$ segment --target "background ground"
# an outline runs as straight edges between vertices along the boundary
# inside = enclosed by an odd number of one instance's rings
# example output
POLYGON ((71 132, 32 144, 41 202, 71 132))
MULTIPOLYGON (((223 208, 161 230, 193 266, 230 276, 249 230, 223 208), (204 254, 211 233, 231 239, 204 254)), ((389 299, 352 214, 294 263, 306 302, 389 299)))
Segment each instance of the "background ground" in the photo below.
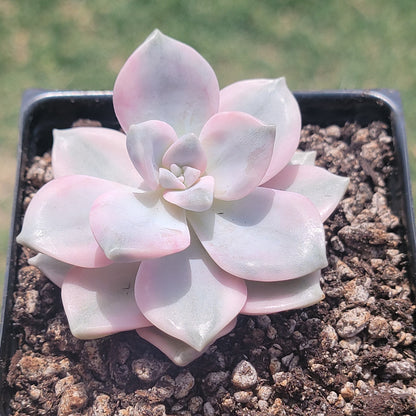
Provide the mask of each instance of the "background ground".
POLYGON ((307 90, 357 88, 392 88, 401 91, 406 115, 413 183, 416 184, 416 43, 416 3, 412 0, 339 0, 335 1, 307 0, 121 0, 0 0, 0 267, 0 276, 4 275, 15 168, 15 151, 18 137, 17 124, 21 93, 28 88, 95 90, 111 90, 116 75, 126 58, 146 37, 156 27, 169 35, 193 46, 210 62, 217 74, 221 87, 239 79, 285 76, 292 90, 307 90))

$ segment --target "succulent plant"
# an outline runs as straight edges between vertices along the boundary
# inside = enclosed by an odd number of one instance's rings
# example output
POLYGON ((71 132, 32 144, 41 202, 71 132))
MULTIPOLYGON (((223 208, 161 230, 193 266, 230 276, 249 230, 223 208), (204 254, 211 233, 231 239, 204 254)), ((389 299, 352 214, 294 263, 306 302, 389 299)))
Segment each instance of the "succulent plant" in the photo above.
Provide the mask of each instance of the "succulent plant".
POLYGON ((232 330, 239 314, 264 314, 308 306, 323 298, 320 286, 321 269, 327 266, 323 222, 335 208, 346 190, 348 179, 334 175, 314 165, 314 154, 298 152, 301 123, 299 107, 283 78, 244 80, 220 89, 213 68, 194 49, 155 30, 129 58, 118 75, 114 89, 114 108, 123 132, 100 127, 77 127, 53 132, 52 164, 54 177, 35 194, 27 210, 18 242, 38 252, 30 261, 62 289, 62 300, 72 334, 83 339, 92 339, 131 329, 160 349, 178 365, 185 365, 202 354, 214 341, 232 330))

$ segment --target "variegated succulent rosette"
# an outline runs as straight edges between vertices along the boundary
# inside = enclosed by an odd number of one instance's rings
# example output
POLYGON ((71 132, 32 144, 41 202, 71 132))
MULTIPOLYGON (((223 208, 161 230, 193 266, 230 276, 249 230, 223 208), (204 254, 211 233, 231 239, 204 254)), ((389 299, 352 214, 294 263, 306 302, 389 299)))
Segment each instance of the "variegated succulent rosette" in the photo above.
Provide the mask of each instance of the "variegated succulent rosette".
POLYGON ((82 339, 94 339, 122 331, 133 330, 160 349, 178 365, 185 365, 201 355, 215 340, 231 331, 239 314, 265 314, 309 306, 321 300, 323 296, 320 286, 321 269, 327 265, 323 222, 334 210, 345 192, 349 180, 314 166, 314 153, 297 152, 301 127, 299 107, 283 78, 243 80, 220 89, 214 71, 204 58, 189 46, 164 35, 156 29, 129 58, 119 73, 114 89, 114 108, 123 132, 99 127, 81 127, 54 131, 52 162, 54 177, 35 194, 27 210, 18 242, 38 252, 30 261, 62 289, 62 300, 72 334, 82 339))

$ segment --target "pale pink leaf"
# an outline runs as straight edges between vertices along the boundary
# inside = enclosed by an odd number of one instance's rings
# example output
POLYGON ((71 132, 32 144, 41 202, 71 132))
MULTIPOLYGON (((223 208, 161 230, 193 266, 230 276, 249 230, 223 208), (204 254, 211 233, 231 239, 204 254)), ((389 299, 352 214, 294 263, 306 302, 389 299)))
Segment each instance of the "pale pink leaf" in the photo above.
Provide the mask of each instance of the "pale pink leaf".
MULTIPOLYGON (((208 347, 202 351, 198 351, 187 344, 165 333, 153 326, 137 329, 138 334, 147 341, 151 343, 165 354, 174 363, 179 366, 185 366, 199 357, 207 351, 208 347)), ((234 329, 237 320, 235 318, 231 323, 226 326, 218 335, 217 339, 226 335, 234 329)))
POLYGON ((189 166, 186 166, 183 171, 184 181, 185 187, 189 187, 195 184, 195 182, 199 179, 201 175, 201 171, 197 169, 193 168, 189 166))
POLYGON ((188 189, 176 191, 168 191, 163 196, 165 200, 186 210, 198 212, 204 211, 210 208, 213 202, 214 180, 211 176, 203 176, 198 182, 188 189))
POLYGON ((219 97, 219 86, 214 72, 205 59, 191 47, 164 35, 156 29, 147 39, 129 58, 119 73, 114 88, 114 106, 117 117, 124 130, 128 131, 130 125, 150 120, 162 120, 171 125, 180 136, 186 133, 193 133, 198 134, 205 123, 212 115, 218 111, 219 97))
POLYGON ((111 129, 100 127, 79 127, 63 130, 53 130, 54 141, 52 151, 52 162, 54 177, 56 178, 69 175, 86 175, 121 183, 127 185, 135 187, 139 187, 143 181, 130 159, 126 147, 126 136, 121 132, 111 129))
POLYGON ((174 173, 167 169, 163 168, 159 168, 159 183, 162 188, 167 189, 185 189, 186 187, 185 185, 174 173))
POLYGON ((90 210, 97 197, 109 191, 128 188, 120 184, 89 176, 75 175, 62 177, 53 180, 42 187, 34 196, 26 212, 21 232, 17 238, 17 242, 34 250, 48 255, 58 260, 82 267, 103 267, 113 262, 107 258, 91 232, 89 221, 90 210))
POLYGON ((134 283, 139 265, 138 263, 124 263, 122 264, 113 264, 105 268, 84 269, 75 267, 70 270, 65 279, 62 286, 62 300, 71 331, 76 338, 87 339, 93 339, 119 332, 136 329, 140 327, 152 325, 139 310, 135 301, 134 292, 134 283))
POLYGON ((295 279, 273 282, 246 281, 248 292, 247 301, 241 312, 241 313, 250 315, 269 314, 299 308, 304 308, 317 303, 324 298, 320 285, 321 272, 319 270, 295 279))
POLYGON ((276 79, 256 79, 240 81, 230 85, 221 90, 220 97, 220 111, 241 111, 252 115, 266 124, 276 125, 276 137, 273 156, 267 172, 262 182, 265 182, 277 174, 282 168, 288 164, 299 143, 301 124, 301 116, 298 104, 294 96, 287 87, 286 82, 284 78, 276 79))
POLYGON ((207 160, 199 139, 193 134, 186 134, 178 139, 175 143, 172 144, 163 157, 162 163, 165 168, 169 168, 173 164, 182 167, 189 166, 199 170, 201 172, 205 171, 207 164, 207 160))
POLYGON ((265 187, 299 193, 309 198, 317 208, 320 213, 322 221, 325 221, 335 209, 344 195, 349 183, 349 178, 335 175, 320 167, 307 165, 289 165, 277 175, 269 181, 262 185, 265 187))
POLYGON ((161 166, 162 158, 169 146, 177 139, 176 134, 172 127, 161 121, 152 120, 131 126, 127 134, 127 151, 134 165, 144 180, 149 189, 154 190, 159 186, 159 167, 161 166))
POLYGON ((40 269, 45 276, 49 278, 53 283, 59 287, 62 287, 63 282, 70 269, 76 266, 66 263, 62 262, 44 254, 40 253, 35 256, 29 259, 28 263, 40 269))
POLYGON ((182 190, 186 189, 186 187, 184 183, 171 171, 165 168, 159 168, 159 183, 162 188, 167 189, 176 189, 182 190))
POLYGON ((194 237, 189 248, 179 253, 157 259, 143 261, 137 277, 135 291, 137 304, 148 320, 165 333, 186 343, 196 350, 201 351, 213 342, 221 331, 238 315, 246 300, 246 286, 243 280, 230 275, 220 268, 211 260, 195 237, 194 237))
POLYGON ((115 262, 133 261, 164 256, 183 250, 189 245, 190 238, 184 210, 180 208, 167 203, 161 198, 159 192, 136 193, 122 190, 104 194, 96 200, 91 210, 90 219, 91 228, 96 239, 108 257, 115 262))
POLYGON ((299 194, 264 188, 256 188, 249 196, 237 201, 215 201, 211 209, 200 213, 187 212, 187 217, 195 232, 210 256, 221 268, 236 276, 249 280, 266 281, 279 281, 303 276, 327 265, 324 230, 318 211, 307 198, 299 194))
POLYGON ((200 139, 208 160, 208 165, 206 171, 207 175, 213 176, 215 180, 215 186, 214 197, 223 200, 236 200, 248 195, 255 187, 259 185, 269 166, 273 151, 275 131, 275 126, 266 126, 250 115, 237 112, 218 113, 212 117, 203 128, 200 139))
POLYGON ((290 164, 295 165, 313 165, 315 164, 316 156, 316 151, 301 151, 297 150, 292 157, 290 161, 290 164))

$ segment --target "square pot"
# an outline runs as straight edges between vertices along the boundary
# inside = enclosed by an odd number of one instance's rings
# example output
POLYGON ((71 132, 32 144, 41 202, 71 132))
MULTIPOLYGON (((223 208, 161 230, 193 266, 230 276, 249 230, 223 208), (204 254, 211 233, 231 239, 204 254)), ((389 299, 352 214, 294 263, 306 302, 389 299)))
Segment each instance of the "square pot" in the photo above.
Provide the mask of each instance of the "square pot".
MULTIPOLYGON (((119 126, 113 110, 111 92, 55 92, 31 90, 24 94, 20 118, 20 135, 15 193, 10 238, 7 270, 5 280, 0 328, 0 415, 6 415, 10 413, 9 403, 11 393, 6 380, 9 363, 17 347, 18 341, 15 336, 11 315, 13 307, 13 294, 16 284, 19 265, 18 257, 21 249, 15 243, 15 239, 20 229, 24 213, 22 200, 23 196, 22 184, 28 162, 36 155, 41 155, 52 147, 52 128, 62 129, 71 127, 72 123, 80 119, 98 120, 105 127, 118 129, 119 126)), ((380 121, 386 124, 394 142, 396 171, 401 173, 391 177, 388 185, 390 194, 389 203, 392 210, 401 220, 406 229, 408 264, 408 276, 413 286, 416 282, 416 241, 415 220, 412 197, 404 120, 400 97, 397 92, 388 90, 376 90, 370 91, 343 91, 299 92, 295 94, 301 109, 303 125, 313 124, 322 127, 333 125, 343 126, 347 122, 356 122, 362 125, 367 125, 373 121, 380 121)))

